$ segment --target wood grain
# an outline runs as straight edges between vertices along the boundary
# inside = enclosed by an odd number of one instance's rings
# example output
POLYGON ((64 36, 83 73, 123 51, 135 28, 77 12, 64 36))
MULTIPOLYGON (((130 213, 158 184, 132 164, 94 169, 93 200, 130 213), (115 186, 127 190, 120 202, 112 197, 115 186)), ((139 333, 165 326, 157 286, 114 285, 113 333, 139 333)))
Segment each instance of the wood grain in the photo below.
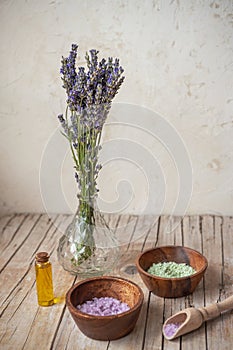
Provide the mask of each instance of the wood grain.
POLYGON ((212 350, 231 350, 233 342, 233 312, 226 313, 217 319, 208 322, 199 329, 171 342, 163 338, 161 330, 165 319, 186 307, 192 306, 199 307, 223 300, 233 294, 233 218, 207 215, 199 216, 173 217, 164 216, 160 217, 149 216, 141 217, 127 215, 107 217, 109 224, 121 240, 121 257, 111 274, 131 279, 143 289, 145 298, 141 314, 133 332, 127 336, 115 341, 95 341, 84 336, 77 328, 65 306, 64 301, 65 292, 75 283, 76 278, 63 270, 57 261, 56 250, 58 241, 71 218, 65 215, 56 215, 50 218, 45 214, 27 214, 7 215, 0 218, 0 260, 1 278, 0 301, 0 345, 2 350, 21 349, 26 349, 30 350, 39 347, 44 350, 50 349, 109 350, 119 349, 124 350, 157 350, 195 349, 212 350), (148 292, 135 269, 135 257, 143 250, 167 244, 184 245, 202 252, 207 258, 209 265, 203 281, 199 285, 193 295, 184 298, 170 299, 159 298, 148 292), (54 288, 57 303, 51 307, 45 308, 38 306, 35 285, 34 256, 38 250, 44 250, 50 252, 53 271, 54 288))

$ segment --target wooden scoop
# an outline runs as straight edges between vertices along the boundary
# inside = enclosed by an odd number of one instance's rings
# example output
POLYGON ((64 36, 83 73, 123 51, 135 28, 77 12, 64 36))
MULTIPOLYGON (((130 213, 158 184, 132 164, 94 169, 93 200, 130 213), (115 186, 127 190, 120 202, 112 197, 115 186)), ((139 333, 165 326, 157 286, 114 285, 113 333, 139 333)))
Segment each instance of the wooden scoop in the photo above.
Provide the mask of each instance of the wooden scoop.
POLYGON ((175 338, 199 328, 202 324, 204 322, 217 317, 225 311, 229 311, 233 309, 233 295, 223 301, 209 305, 210 306, 199 308, 188 308, 181 311, 172 316, 166 320, 163 326, 163 333, 166 339, 171 340, 175 338), (170 328, 169 336, 168 333, 168 327, 170 328), (170 326, 166 327, 168 325, 170 326), (173 330, 171 329, 173 327, 173 330))

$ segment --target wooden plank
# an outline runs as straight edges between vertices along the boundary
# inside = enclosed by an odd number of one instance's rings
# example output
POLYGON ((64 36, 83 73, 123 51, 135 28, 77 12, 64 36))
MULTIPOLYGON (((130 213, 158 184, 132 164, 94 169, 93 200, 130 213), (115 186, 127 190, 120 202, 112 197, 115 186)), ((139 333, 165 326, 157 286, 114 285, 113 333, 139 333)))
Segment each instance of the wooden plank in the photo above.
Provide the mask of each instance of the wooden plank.
POLYGON ((148 223, 146 223, 146 226, 147 232, 145 233, 145 237, 141 251, 146 251, 144 250, 150 249, 156 246, 158 238, 160 222, 160 217, 158 216, 146 216, 146 222, 148 221, 148 223))
MULTIPOLYGON (((220 295, 220 300, 223 300, 233 294, 233 217, 223 217, 222 228, 222 285, 222 289, 220 295)), ((221 315, 221 336, 222 342, 221 349, 226 350, 232 348, 233 340, 233 331, 232 333, 233 325, 233 309, 231 312, 221 315)))
POLYGON ((76 331, 77 339, 77 343, 79 343, 79 338, 81 334, 76 328, 76 325, 66 307, 65 309, 55 334, 50 349, 68 349, 69 337, 70 339, 71 334, 74 330, 76 331), (62 323, 63 323, 67 326, 66 327, 62 327, 62 323))
POLYGON ((0 254, 0 270, 1 272, 10 261, 17 251, 18 251, 25 241, 35 225, 40 218, 40 214, 33 214, 31 215, 26 215, 24 216, 24 220, 20 223, 11 239, 0 254))
POLYGON ((129 243, 125 245, 125 252, 122 257, 119 270, 116 270, 116 274, 120 276, 131 280, 141 287, 144 293, 144 301, 140 316, 136 325, 134 329, 130 334, 123 338, 110 342, 108 350, 125 349, 141 349, 143 345, 144 339, 144 331, 146 322, 148 303, 149 292, 143 283, 140 277, 135 268, 135 260, 137 256, 140 252, 145 244, 146 229, 146 218, 136 220, 136 217, 129 217, 127 221, 125 220, 126 225, 125 226, 129 243), (138 231, 135 229, 138 223, 138 231), (135 231, 136 233, 134 237, 135 231))
MULTIPOLYGON (((172 244, 180 246, 183 245, 183 238, 182 221, 182 217, 176 216, 178 217, 173 217, 169 218, 167 223, 166 230, 164 233, 167 237, 163 244, 172 244)), ((164 298, 163 320, 163 324, 167 318, 181 310, 185 308, 185 298, 180 298, 172 299, 164 298)), ((162 349, 167 350, 171 350, 180 349, 181 339, 175 339, 173 342, 169 341, 162 336, 162 349)))
MULTIPOLYGON (((141 237, 134 242, 134 236, 132 236, 132 240, 129 246, 127 246, 128 251, 129 255, 125 255, 125 259, 121 269, 120 274, 123 277, 131 279, 141 287, 144 293, 144 301, 142 309, 140 314, 139 319, 133 332, 125 338, 120 339, 116 342, 111 342, 109 349, 123 348, 126 349, 143 349, 145 340, 145 332, 147 320, 148 310, 150 303, 150 294, 148 290, 142 281, 138 273, 133 273, 133 269, 131 270, 127 268, 134 265, 136 258, 141 251, 148 249, 154 246, 157 239, 158 229, 158 218, 146 216, 146 217, 140 219, 139 226, 140 229, 143 233, 141 237)), ((136 238, 141 235, 136 236, 136 238)))
POLYGON ((91 339, 82 334, 76 325, 67 309, 66 310, 62 320, 62 324, 64 321, 64 326, 60 327, 57 336, 53 345, 51 349, 64 349, 71 350, 78 349, 93 350, 91 349, 99 350, 103 350, 108 349, 108 341, 99 341, 91 339))
MULTIPOLYGON (((211 216, 204 216, 202 220, 203 248, 203 253, 206 257, 208 261, 208 267, 205 276, 205 304, 208 305, 218 301, 220 293, 222 281, 222 276, 221 272, 222 268, 222 258, 221 225, 222 223, 220 218, 211 216)), ((207 348, 214 349, 220 349, 222 345, 221 333, 221 329, 220 325, 219 320, 216 320, 209 322, 205 325, 206 331, 206 340, 207 348), (216 338, 216 333, 218 335, 216 338)))
MULTIPOLYGON (((164 299, 156 296, 150 292, 148 302, 148 309, 146 327, 144 333, 144 340, 143 349, 147 350, 156 349, 160 349, 162 345, 163 341, 163 337, 161 332, 163 321, 164 303, 164 299)), ((165 241, 167 241, 168 235, 164 233, 168 221, 168 217, 160 217, 158 229, 156 236, 156 240, 153 245, 156 246, 166 245, 165 241)))
POLYGON ((119 222, 120 218, 120 216, 116 215, 108 215, 108 219, 107 222, 111 230, 113 230, 115 232, 117 228, 117 223, 119 222))
POLYGON ((26 214, 20 214, 16 215, 7 216, 2 218, 1 226, 0 243, 0 252, 2 255, 2 253, 11 242, 27 216, 26 214))
POLYGON ((15 214, 7 214, 9 215, 4 215, 0 216, 0 231, 1 233, 5 230, 8 225, 10 225, 11 220, 17 215, 15 214))
MULTIPOLYGON (((178 311, 183 308, 184 304, 184 299, 166 299, 156 296, 151 293, 150 298, 149 311, 148 313, 147 326, 145 334, 145 338, 144 349, 170 349, 174 350, 179 349, 180 345, 180 341, 178 340, 173 341, 172 343, 164 339, 162 332, 162 327, 165 319, 169 317, 174 313, 178 311)), ((159 225, 159 233, 157 239, 156 246, 175 245, 182 245, 181 217, 171 218, 167 216, 163 216, 160 220, 159 225)))
MULTIPOLYGON (((145 216, 132 221, 131 222, 131 229, 129 230, 130 226, 126 224, 127 229, 127 233, 129 241, 125 246, 121 247, 123 253, 120 262, 119 261, 120 269, 119 274, 126 278, 133 275, 136 271, 135 261, 137 257, 141 251, 149 248, 155 244, 154 234, 157 238, 157 229, 158 219, 151 216, 145 216)), ((131 217, 127 220, 130 221, 131 217)))
MULTIPOLYGON (((121 219, 120 223, 121 227, 122 240, 120 240, 120 247, 121 257, 119 261, 118 265, 114 271, 115 274, 124 275, 126 274, 126 278, 129 276, 126 270, 127 270, 133 266, 135 271, 135 260, 138 253, 138 250, 136 252, 133 248, 133 243, 132 241, 135 229, 137 225, 137 218, 134 217, 136 216, 124 215, 121 219)), ((136 249, 139 249, 138 246, 136 249)))
POLYGON ((117 220, 117 225, 115 233, 120 246, 126 248, 125 246, 127 246, 130 242, 136 226, 137 220, 138 219, 136 216, 126 215, 122 215, 118 221, 117 220))
MULTIPOLYGON (((184 218, 183 223, 183 241, 185 246, 192 248, 202 253, 203 247, 203 238, 201 224, 201 218, 198 216, 190 216, 184 218)), ((193 332, 182 337, 182 348, 189 350, 193 350, 194 344, 197 349, 202 349, 202 350, 206 349, 206 339, 205 324, 201 328, 193 332)), ((186 299, 185 307, 193 306, 200 307, 205 305, 205 299, 204 280, 199 283, 199 284, 193 295, 188 296, 186 299)))

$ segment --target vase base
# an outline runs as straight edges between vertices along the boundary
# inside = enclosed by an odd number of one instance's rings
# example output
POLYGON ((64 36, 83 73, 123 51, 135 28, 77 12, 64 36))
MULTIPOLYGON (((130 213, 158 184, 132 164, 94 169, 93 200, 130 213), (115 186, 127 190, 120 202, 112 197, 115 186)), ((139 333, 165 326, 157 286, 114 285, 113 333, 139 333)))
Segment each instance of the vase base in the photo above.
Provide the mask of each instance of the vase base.
POLYGON ((98 276, 108 273, 113 269, 118 262, 119 258, 119 246, 113 230, 108 225, 103 214, 97 211, 93 211, 93 224, 91 225, 84 220, 83 216, 75 215, 72 221, 59 241, 57 252, 59 262, 65 270, 71 274, 82 278, 98 276))

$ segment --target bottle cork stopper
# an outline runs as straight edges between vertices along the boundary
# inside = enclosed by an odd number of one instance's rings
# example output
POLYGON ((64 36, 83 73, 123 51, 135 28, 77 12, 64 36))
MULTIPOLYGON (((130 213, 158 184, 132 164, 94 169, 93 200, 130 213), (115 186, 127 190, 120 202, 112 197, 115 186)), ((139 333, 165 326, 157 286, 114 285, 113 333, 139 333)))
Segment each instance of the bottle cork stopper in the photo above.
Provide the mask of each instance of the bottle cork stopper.
POLYGON ((47 262, 49 259, 49 254, 46 252, 39 252, 35 255, 37 256, 35 257, 37 262, 47 262))

